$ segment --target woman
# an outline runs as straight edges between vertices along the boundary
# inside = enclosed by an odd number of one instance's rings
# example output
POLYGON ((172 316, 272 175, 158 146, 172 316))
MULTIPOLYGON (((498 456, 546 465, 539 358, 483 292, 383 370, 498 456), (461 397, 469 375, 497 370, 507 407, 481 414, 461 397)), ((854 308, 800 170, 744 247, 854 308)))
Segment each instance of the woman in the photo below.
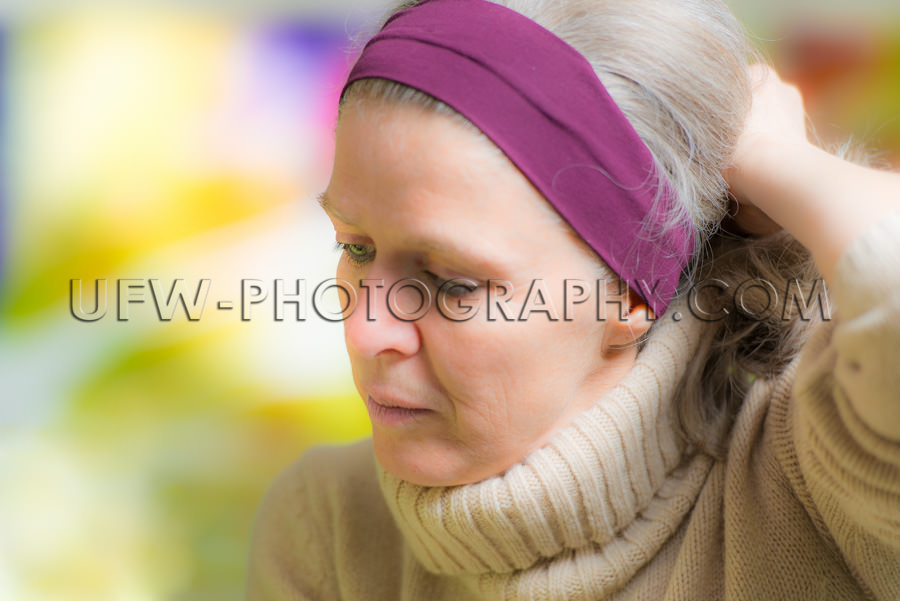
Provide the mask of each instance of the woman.
POLYGON ((248 589, 249 599, 900 599, 900 377, 893 367, 899 340, 900 178, 849 164, 807 143, 800 96, 764 67, 746 68, 747 49, 739 27, 724 7, 713 1, 544 2, 426 0, 396 14, 362 52, 342 96, 333 175, 322 201, 344 253, 337 274, 354 285, 360 304, 346 316, 345 335, 356 384, 373 421, 373 441, 342 449, 314 450, 279 478, 264 502, 256 526, 248 589), (828 321, 821 293, 815 267, 830 285, 837 315, 828 321), (728 192, 739 201, 728 234, 719 229, 729 210, 728 192))

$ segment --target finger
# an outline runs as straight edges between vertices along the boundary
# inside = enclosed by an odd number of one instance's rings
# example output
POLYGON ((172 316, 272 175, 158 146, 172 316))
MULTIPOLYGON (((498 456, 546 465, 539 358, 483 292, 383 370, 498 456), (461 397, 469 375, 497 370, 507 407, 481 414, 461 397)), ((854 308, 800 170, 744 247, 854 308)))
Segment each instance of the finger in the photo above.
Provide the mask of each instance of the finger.
POLYGON ((764 85, 768 80, 773 79, 776 81, 781 81, 777 73, 770 65, 763 63, 756 63, 748 66, 748 73, 752 88, 756 89, 764 85))

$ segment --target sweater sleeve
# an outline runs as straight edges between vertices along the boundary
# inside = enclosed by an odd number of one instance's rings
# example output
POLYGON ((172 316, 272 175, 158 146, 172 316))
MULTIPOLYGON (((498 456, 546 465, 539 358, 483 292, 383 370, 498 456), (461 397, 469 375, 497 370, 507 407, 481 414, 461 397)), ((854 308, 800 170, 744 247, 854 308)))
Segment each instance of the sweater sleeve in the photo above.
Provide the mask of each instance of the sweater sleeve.
POLYGON ((397 598, 401 542, 378 485, 371 440, 366 440, 349 446, 314 448, 279 476, 266 495, 258 511, 251 543, 246 592, 246 601, 354 601, 397 598))
POLYGON ((804 351, 794 388, 794 433, 796 456, 806 489, 803 495, 813 506, 814 520, 822 525, 841 553, 848 568, 867 592, 876 599, 900 599, 900 213, 893 213, 854 241, 839 260, 831 289, 836 311, 833 327, 824 327, 810 340, 804 351))
POLYGON ((320 501, 323 494, 327 493, 327 486, 322 480, 318 466, 317 452, 313 451, 281 473, 269 489, 258 510, 253 530, 247 577, 246 601, 322 601, 339 598, 334 586, 325 576, 333 571, 328 562, 333 547, 328 526, 332 521, 329 503, 320 501))

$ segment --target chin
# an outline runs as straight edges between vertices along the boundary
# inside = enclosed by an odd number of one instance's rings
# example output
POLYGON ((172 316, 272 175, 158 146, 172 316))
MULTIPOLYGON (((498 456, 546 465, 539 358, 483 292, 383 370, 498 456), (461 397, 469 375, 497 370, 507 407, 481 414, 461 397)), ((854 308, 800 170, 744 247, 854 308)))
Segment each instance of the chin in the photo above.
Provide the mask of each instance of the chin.
POLYGON ((497 467, 481 462, 474 465, 469 456, 461 451, 449 451, 444 444, 437 444, 435 448, 428 448, 432 445, 418 441, 404 444, 391 440, 385 440, 375 432, 373 436, 373 444, 376 458, 380 466, 394 477, 420 486, 437 487, 463 485, 486 480, 505 471, 506 465, 497 467))
POLYGON ((457 483, 447 468, 444 460, 435 459, 431 453, 423 452, 420 445, 399 445, 392 441, 388 442, 381 440, 376 432, 373 436, 375 455, 380 466, 387 472, 397 478, 418 485, 431 487, 452 485, 457 483), (403 446, 411 446, 414 448, 404 449, 403 446))

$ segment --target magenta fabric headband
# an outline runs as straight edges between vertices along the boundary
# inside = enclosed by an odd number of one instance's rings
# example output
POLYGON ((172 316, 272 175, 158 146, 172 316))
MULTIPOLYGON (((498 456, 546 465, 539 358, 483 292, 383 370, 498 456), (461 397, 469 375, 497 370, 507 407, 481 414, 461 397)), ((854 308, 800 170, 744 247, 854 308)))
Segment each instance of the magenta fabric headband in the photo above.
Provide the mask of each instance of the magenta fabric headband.
POLYGON ((555 34, 516 12, 486 0, 425 0, 413 7, 396 13, 367 44, 351 72, 346 85, 364 78, 383 78, 404 84, 436 97, 466 117, 490 138, 508 157, 603 260, 645 300, 658 316, 662 314, 675 294, 680 274, 692 254, 693 234, 689 223, 677 228, 663 228, 667 207, 676 201, 671 186, 664 184, 662 192, 652 155, 607 92, 584 57, 555 34))

